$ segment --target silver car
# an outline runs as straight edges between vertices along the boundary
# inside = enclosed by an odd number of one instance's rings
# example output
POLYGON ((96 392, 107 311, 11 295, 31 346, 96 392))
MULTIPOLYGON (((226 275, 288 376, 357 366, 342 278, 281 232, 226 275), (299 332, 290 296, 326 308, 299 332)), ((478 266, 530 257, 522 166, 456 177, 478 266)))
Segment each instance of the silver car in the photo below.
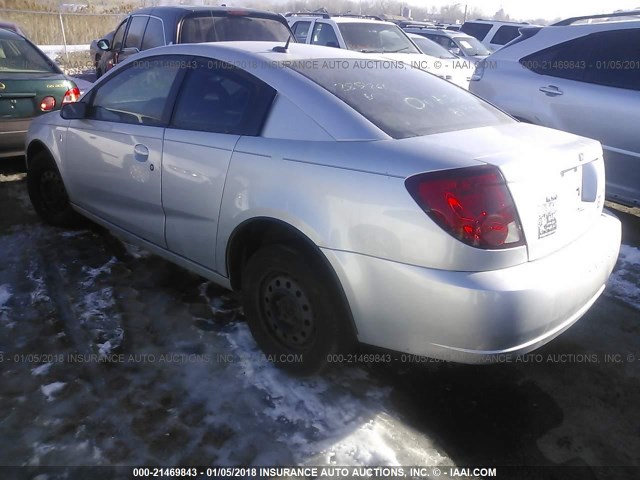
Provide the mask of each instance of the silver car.
POLYGON ((640 137, 638 133, 640 122, 640 19, 633 13, 635 20, 625 19, 622 13, 570 19, 553 26, 525 29, 521 38, 487 58, 487 65, 480 63, 470 85, 470 90, 523 121, 559 129, 599 140, 603 144, 607 173, 607 196, 615 201, 630 205, 640 205, 640 137))
POLYGON ((556 337, 580 318, 600 295, 616 261, 620 242, 620 222, 604 210, 604 166, 599 142, 537 126, 521 124, 476 97, 421 70, 345 49, 257 42, 171 45, 144 52, 103 77, 78 103, 33 121, 27 140, 28 186, 32 204, 45 221, 58 226, 71 226, 80 214, 108 228, 118 235, 227 288, 242 291, 246 319, 258 344, 276 363, 297 373, 313 372, 352 349, 356 341, 401 352, 467 363, 481 363, 530 351, 556 337))

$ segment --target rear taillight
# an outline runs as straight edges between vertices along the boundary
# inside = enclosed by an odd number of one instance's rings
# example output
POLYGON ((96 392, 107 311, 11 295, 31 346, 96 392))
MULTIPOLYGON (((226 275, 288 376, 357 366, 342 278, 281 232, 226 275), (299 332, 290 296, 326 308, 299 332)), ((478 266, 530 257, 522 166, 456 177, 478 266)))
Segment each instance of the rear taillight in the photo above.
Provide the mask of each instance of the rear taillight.
POLYGON ((501 249, 524 245, 525 241, 520 222, 510 193, 501 172, 494 166, 479 166, 421 174, 408 178, 405 183, 407 189, 417 203, 430 217, 437 224, 454 237, 470 246, 486 249, 501 249))
POLYGON ((64 105, 68 103, 73 103, 77 101, 80 97, 80 92, 78 87, 75 87, 68 90, 67 91, 64 96, 62 101, 62 105, 64 105))
POLYGON ((40 103, 40 110, 44 112, 50 111, 54 109, 56 104, 56 102, 55 98, 51 96, 47 96, 42 99, 40 103))

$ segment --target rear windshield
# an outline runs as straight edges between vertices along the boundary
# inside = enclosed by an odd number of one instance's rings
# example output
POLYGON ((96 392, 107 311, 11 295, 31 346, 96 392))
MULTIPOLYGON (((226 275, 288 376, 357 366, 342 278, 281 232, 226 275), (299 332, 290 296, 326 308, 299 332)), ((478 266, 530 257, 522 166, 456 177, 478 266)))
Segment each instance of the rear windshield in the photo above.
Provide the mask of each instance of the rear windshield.
POLYGON ((19 73, 38 73, 42 72, 53 73, 60 73, 58 69, 54 66, 53 62, 22 38, 0 38, 0 72, 19 73))
POLYGON ((495 125, 512 122, 511 118, 468 92, 430 74, 401 63, 389 61, 352 59, 325 59, 314 62, 301 62, 287 66, 310 79, 336 96, 393 138, 404 138, 495 125))
POLYGON ((459 30, 470 35, 482 41, 490 30, 491 30, 492 26, 491 24, 486 24, 469 22, 465 22, 459 30))
POLYGON ((224 41, 271 41, 286 42, 291 32, 284 23, 274 19, 238 15, 222 16, 208 16, 193 16, 187 17, 183 20, 181 38, 180 43, 194 43, 224 41))
POLYGON ((420 53, 416 48, 409 40, 402 30, 395 25, 391 24, 372 23, 364 22, 351 22, 349 23, 339 23, 338 26, 348 49, 368 53, 420 53))
POLYGON ((473 56, 487 56, 491 54, 490 50, 488 49, 474 37, 468 36, 463 37, 459 36, 455 38, 456 44, 463 50, 466 55, 473 56))

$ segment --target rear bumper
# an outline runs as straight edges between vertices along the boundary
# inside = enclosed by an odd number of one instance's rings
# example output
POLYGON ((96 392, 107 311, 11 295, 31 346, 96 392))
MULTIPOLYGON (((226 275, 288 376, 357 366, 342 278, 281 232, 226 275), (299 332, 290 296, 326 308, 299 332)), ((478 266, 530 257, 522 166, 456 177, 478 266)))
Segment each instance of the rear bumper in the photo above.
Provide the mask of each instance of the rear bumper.
POLYGON ((31 117, 27 119, 13 120, 0 120, 0 158, 6 157, 23 155, 25 150, 25 141, 27 132, 32 119, 31 117))
POLYGON ((618 219, 604 212, 596 224, 580 238, 561 250, 542 259, 499 270, 483 272, 461 272, 437 270, 397 263, 356 254, 323 249, 341 281, 351 308, 361 342, 387 349, 463 363, 485 363, 497 360, 504 354, 516 356, 529 352, 553 339, 568 328, 586 312, 600 295, 616 262, 620 245, 621 227, 618 219))

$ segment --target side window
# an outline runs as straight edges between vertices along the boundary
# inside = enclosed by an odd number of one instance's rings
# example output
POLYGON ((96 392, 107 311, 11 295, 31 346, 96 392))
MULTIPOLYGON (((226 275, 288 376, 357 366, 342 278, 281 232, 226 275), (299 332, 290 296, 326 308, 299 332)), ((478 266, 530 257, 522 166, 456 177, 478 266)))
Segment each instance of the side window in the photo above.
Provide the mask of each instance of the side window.
POLYGON ((127 23, 129 19, 127 18, 121 23, 113 37, 112 47, 111 47, 113 51, 119 51, 122 47, 124 36, 126 29, 127 23))
POLYGON ((588 36, 592 54, 587 66, 584 81, 591 83, 619 88, 634 90, 640 90, 640 29, 623 29, 607 31, 588 36))
POLYGON ((132 124, 155 126, 160 126, 166 123, 163 117, 167 100, 174 82, 180 70, 180 66, 185 64, 184 57, 151 57, 132 64, 102 84, 94 95, 89 110, 89 118, 105 121, 132 124))
POLYGON ((145 30, 147 22, 149 18, 148 16, 141 16, 137 15, 132 17, 128 31, 126 37, 124 48, 136 48, 139 50, 141 46, 143 34, 145 30))
POLYGON ((460 30, 476 38, 481 41, 482 41, 493 26, 490 24, 485 24, 477 23, 465 22, 462 26, 460 30))
POLYGON ((274 97, 275 90, 250 74, 227 63, 209 59, 196 59, 193 68, 188 69, 184 82, 180 87, 180 93, 175 105, 170 127, 175 128, 229 134, 255 136, 259 135, 274 97))
POLYGON ((164 32, 162 21, 157 18, 150 17, 145 32, 141 50, 144 50, 156 47, 165 45, 165 41, 164 32))
POLYGON ((586 69, 589 63, 590 49, 586 41, 587 36, 556 45, 523 58, 519 61, 522 65, 538 74, 578 81, 582 80, 586 69))
POLYGON ((339 48, 339 42, 333 28, 330 24, 320 22, 316 22, 313 31, 312 38, 310 43, 315 45, 319 45, 339 48))
POLYGON ((505 25, 500 27, 495 34, 489 43, 500 45, 505 45, 512 40, 519 36, 519 31, 520 27, 514 26, 505 25))
POLYGON ((293 31, 297 41, 301 43, 306 43, 306 41, 311 23, 310 21, 299 21, 293 24, 292 32, 293 31))

